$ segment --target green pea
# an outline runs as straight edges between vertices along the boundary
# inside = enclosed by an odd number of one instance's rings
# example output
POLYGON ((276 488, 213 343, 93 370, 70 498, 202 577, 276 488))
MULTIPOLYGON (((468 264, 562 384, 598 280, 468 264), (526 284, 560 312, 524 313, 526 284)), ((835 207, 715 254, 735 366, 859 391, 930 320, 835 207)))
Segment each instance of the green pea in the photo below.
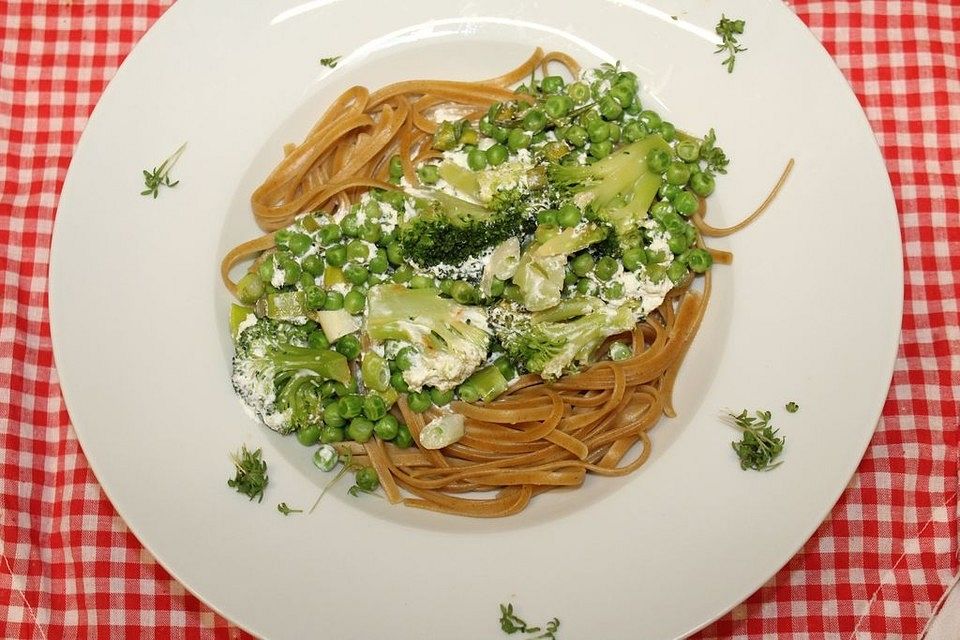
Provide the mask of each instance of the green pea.
POLYGON ((560 95, 555 95, 548 98, 544 104, 544 110, 549 118, 556 121, 566 116, 573 106, 573 102, 569 97, 560 95))
POLYGON ((322 245, 328 246, 340 240, 342 233, 339 225, 333 223, 329 223, 320 228, 319 237, 322 245))
POLYGON ((449 278, 445 278, 440 281, 439 288, 441 294, 452 298, 451 292, 454 284, 454 280, 449 278))
POLYGON ((511 284, 505 286, 503 297, 513 302, 518 303, 522 303, 523 299, 523 295, 521 289, 516 285, 511 283, 511 284))
POLYGON ((522 125, 525 130, 536 133, 542 130, 546 125, 547 119, 543 111, 534 108, 527 111, 522 120, 522 125))
POLYGON ((396 435, 392 442, 398 447, 403 449, 408 448, 413 445, 414 441, 408 427, 404 424, 400 424, 396 435))
POLYGON ((409 282, 414 274, 412 267, 408 264, 401 264, 396 269, 393 274, 392 278, 394 282, 401 283, 409 282))
POLYGON ((596 292, 596 287, 595 283, 588 278, 583 277, 578 280, 576 287, 577 292, 584 295, 594 295, 596 292))
POLYGON ((333 267, 341 267, 347 262, 347 248, 343 245, 336 245, 327 249, 325 255, 326 262, 333 267))
POLYGON ((616 273, 619 266, 616 260, 609 256, 602 256, 597 262, 595 269, 595 274, 598 279, 604 281, 611 279, 616 273))
MULTIPOLYGON (((318 350, 329 348, 329 342, 323 331, 318 329, 310 334, 308 338, 308 344, 310 348, 318 350)), ((327 396, 332 393, 332 389, 329 387, 321 387, 321 391, 323 395, 327 396)))
POLYGON ((385 416, 387 412, 386 404, 382 397, 372 394, 365 396, 363 403, 363 415, 368 419, 374 421, 379 420, 385 416))
POLYGON ((628 84, 624 83, 619 83, 610 88, 608 95, 612 98, 623 108, 627 108, 632 104, 635 97, 635 90, 632 90, 628 84))
POLYGON ((301 233, 292 233, 289 238, 287 245, 292 253, 296 255, 301 256, 308 251, 312 244, 312 238, 308 235, 301 233))
POLYGON ((648 133, 643 124, 637 121, 631 121, 624 126, 622 132, 623 138, 628 142, 634 142, 645 138, 648 133))
POLYGON ((299 264, 291 258, 285 258, 281 261, 280 266, 284 277, 283 281, 285 286, 289 286, 295 284, 299 279, 302 272, 299 264))
POLYGON ((672 162, 666 170, 666 180, 669 184, 681 186, 687 183, 690 178, 691 174, 690 168, 683 162, 672 162))
POLYGON ((326 292, 321 288, 315 285, 304 288, 304 302, 306 307, 311 310, 317 310, 322 309, 326 301, 326 292))
POLYGON ((688 162, 693 162, 699 159, 700 146, 698 142, 690 140, 684 140, 677 144, 675 150, 678 157, 682 160, 688 162))
POLYGON ((344 309, 352 315, 356 315, 360 314, 364 311, 366 300, 364 293, 353 287, 344 297, 344 309))
POLYGON ((428 410, 433 405, 428 392, 413 392, 408 394, 407 402, 410 410, 416 413, 421 413, 428 410))
POLYGON ((303 259, 302 264, 303 271, 308 273, 313 276, 319 276, 324 273, 325 267, 323 258, 317 254, 312 254, 303 259))
POLYGON ((571 263, 571 270, 578 276, 583 277, 593 271, 595 264, 594 258, 589 253, 581 253, 574 258, 571 263))
POLYGON ((655 112, 651 110, 644 110, 639 114, 638 119, 641 122, 646 126, 648 130, 655 130, 661 125, 662 121, 661 117, 655 112))
POLYGON ((551 226, 558 226, 558 219, 559 211, 554 209, 544 209, 537 213, 536 217, 538 225, 551 226))
POLYGON ((566 91, 567 95, 573 100, 575 104, 581 104, 586 102, 590 97, 590 89, 588 85, 582 82, 575 82, 567 86, 566 91))
POLYGON ((439 179, 439 171, 437 165, 427 164, 417 168, 417 176, 421 183, 426 184, 436 184, 439 179))
MULTIPOLYGON (((372 258, 367 266, 370 272, 374 274, 382 274, 386 273, 390 265, 386 252, 383 250, 379 250, 373 258, 372 258)), ((372 275, 370 280, 372 283, 372 275)))
POLYGON ((472 285, 467 282, 461 281, 456 281, 451 288, 450 294, 453 299, 462 304, 472 304, 476 302, 479 297, 477 291, 472 285))
POLYGON ((361 264, 352 262, 346 265, 343 269, 343 276, 350 284, 357 285, 362 285, 367 282, 369 276, 369 272, 367 268, 361 264))
POLYGON ((480 171, 486 168, 487 164, 487 157, 486 152, 475 148, 470 151, 467 155, 467 164, 470 169, 474 171, 480 171))
POLYGON ((575 147, 579 148, 584 146, 587 142, 589 138, 589 133, 584 127, 577 125, 572 125, 565 130, 564 137, 565 140, 575 147))
POLYGON ((632 348, 625 343, 620 341, 616 341, 611 344, 609 348, 609 352, 611 360, 620 361, 630 358, 633 354, 632 348))
POLYGON ((590 151, 589 149, 590 155, 598 159, 601 159, 607 156, 613 151, 613 143, 608 139, 601 142, 591 144, 590 151))
POLYGON ((348 213, 340 222, 340 227, 343 235, 350 237, 356 237, 359 235, 360 225, 357 215, 353 213, 348 213))
POLYGON ((379 479, 376 471, 371 467, 363 467, 356 472, 355 479, 356 485, 363 491, 370 492, 375 490, 379 485, 379 479))
POLYGON ((715 187, 715 180, 710 174, 703 172, 699 172, 690 177, 690 188, 697 196, 704 197, 711 195, 715 187))
POLYGON ((431 288, 435 286, 435 280, 431 277, 417 274, 410 278, 410 287, 415 289, 426 288, 431 288))
POLYGON ((374 428, 375 434, 381 439, 387 441, 395 439, 399 435, 400 424, 397 418, 390 414, 386 414, 375 423, 374 428))
MULTIPOLYGON (((338 397, 342 397, 347 395, 351 392, 350 388, 346 385, 338 381, 330 381, 333 382, 334 394, 338 397)), ((351 386, 355 386, 355 381, 351 380, 351 386)))
POLYGON ((390 158, 389 165, 389 173, 390 177, 396 178, 400 178, 404 175, 403 166, 400 155, 394 155, 390 158))
POLYGON ((673 199, 673 206, 678 213, 684 216, 690 216, 698 210, 699 206, 699 199, 690 191, 683 190, 673 199))
POLYGON ((488 148, 485 152, 487 163, 492 166, 498 166, 507 160, 508 156, 508 150, 504 145, 497 143, 488 148))
POLYGON ((263 282, 258 274, 252 273, 248 273, 240 279, 237 285, 237 295, 240 301, 245 304, 254 304, 263 294, 265 289, 263 282))
POLYGON ((604 141, 608 139, 610 135, 610 129, 607 122, 601 121, 600 119, 589 124, 587 130, 591 143, 596 143, 604 141))
POLYGON ((321 430, 320 437, 320 442, 324 444, 335 443, 343 441, 345 436, 343 426, 335 426, 327 425, 321 430))
POLYGON ((660 135, 665 141, 669 142, 673 141, 676 137, 676 130, 675 126, 671 122, 663 121, 659 127, 658 131, 660 135))
POLYGON ((347 259, 361 261, 366 260, 369 256, 369 246, 361 240, 356 239, 350 241, 346 246, 346 251, 347 259))
POLYGON ((667 267, 666 275, 675 284, 680 282, 687 275, 687 266, 680 261, 675 261, 667 267))
POLYGON ((581 212, 577 207, 571 204, 564 204, 560 209, 557 215, 557 222, 561 228, 568 228, 577 226, 581 221, 581 212))
POLYGON ((663 149, 651 149, 646 156, 646 162, 650 171, 654 173, 660 174, 667 170, 671 163, 670 153, 663 149))
POLYGON ((372 244, 376 244, 380 241, 382 234, 382 226, 376 222, 367 221, 360 227, 360 238, 365 241, 372 244))
POLYGON ((559 93, 564 87, 564 81, 562 77, 557 75, 543 77, 540 87, 544 93, 559 93))
POLYGON ((348 359, 354 359, 360 354, 360 343, 358 338, 352 334, 348 334, 338 339, 334 346, 336 351, 340 353, 348 359))
POLYGON ((357 394, 349 394, 340 398, 337 403, 340 416, 345 419, 351 419, 355 418, 361 414, 363 401, 361 397, 357 394))
POLYGON ((614 282, 607 286, 604 291, 605 298, 609 300, 614 300, 622 298, 624 294, 624 287, 622 283, 618 282, 614 282))
POLYGON ((273 240, 275 245, 278 249, 286 250, 289 248, 288 243, 291 236, 294 232, 288 229, 281 229, 275 232, 273 240))
POLYGON ((275 267, 272 259, 267 259, 260 263, 257 268, 257 274, 263 283, 271 283, 275 267))
POLYGON ((396 266, 402 265, 404 261, 403 249, 401 242, 395 241, 387 245, 386 254, 389 264, 396 266))
POLYGON ((622 257, 622 261, 625 269, 629 271, 634 271, 638 269, 643 265, 647 263, 647 258, 646 253, 642 247, 633 247, 624 251, 622 257))
POLYGON ((713 262, 712 256, 707 250, 700 248, 694 248, 685 253, 682 257, 683 261, 696 273, 703 273, 709 269, 713 262))
POLYGON ((453 400, 454 392, 452 389, 444 391, 436 388, 432 388, 429 393, 430 393, 431 402, 437 406, 443 406, 448 404, 453 400))
POLYGON ((653 204, 650 211, 652 217, 657 220, 661 220, 666 216, 674 212, 672 204, 670 202, 661 200, 653 204))
POLYGON ((512 129, 508 137, 507 144, 509 149, 514 151, 528 147, 532 140, 531 136, 520 129, 512 129))
POLYGON ((315 277, 305 271, 302 271, 297 283, 300 289, 304 290, 309 287, 315 285, 315 277))
POLYGON ((578 280, 578 276, 575 274, 569 269, 565 272, 563 283, 564 287, 571 287, 575 285, 578 280))
POLYGON ((411 346, 406 346, 398 351, 394 359, 394 363, 400 371, 405 371, 411 368, 413 364, 413 358, 417 355, 417 350, 411 346))
POLYGON ((342 309, 344 298, 342 293, 331 290, 326 292, 326 298, 323 307, 324 310, 331 311, 342 309))
POLYGON ((672 203, 678 194, 682 191, 681 187, 664 182, 663 181, 657 193, 663 198, 665 198, 672 203))
POLYGON ((475 385, 470 382, 465 382, 457 388, 457 394, 462 401, 469 403, 477 402, 480 398, 480 394, 475 385))
POLYGON ((346 421, 341 414, 338 401, 330 404, 324 408, 323 417, 323 421, 327 426, 336 428, 343 427, 346 423, 346 421))
POLYGON ((610 132, 609 137, 610 141, 615 144, 619 143, 621 139, 622 133, 621 127, 615 123, 611 122, 607 124, 610 132))
POLYGON ((297 438, 300 443, 305 446, 312 446, 319 442, 321 433, 321 427, 318 425, 310 425, 300 429, 297 433, 297 438))
POLYGON ((616 120, 622 117, 623 113, 623 107, 610 94, 600 100, 599 106, 599 110, 602 117, 607 120, 616 120))
POLYGON ((374 430, 374 423, 370 420, 364 417, 355 417, 350 422, 346 430, 346 436, 352 440, 361 443, 369 441, 373 434, 374 430))
POLYGON ((398 371, 391 374, 390 382, 392 387, 399 393, 406 393, 409 391, 409 387, 403 377, 401 372, 398 371))

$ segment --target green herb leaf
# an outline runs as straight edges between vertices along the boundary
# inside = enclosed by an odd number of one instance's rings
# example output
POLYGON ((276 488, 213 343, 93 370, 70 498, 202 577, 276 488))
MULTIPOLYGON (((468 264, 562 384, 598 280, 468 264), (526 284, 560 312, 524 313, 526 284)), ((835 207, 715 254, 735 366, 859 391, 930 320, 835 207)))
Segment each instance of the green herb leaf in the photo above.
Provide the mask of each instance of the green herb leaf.
POLYGON ((301 509, 297 509, 289 507, 285 502, 282 502, 277 505, 277 510, 285 516, 291 513, 301 513, 304 511, 301 509))
POLYGON ((266 462, 262 460, 262 448, 251 453, 244 445, 240 451, 232 455, 235 469, 235 477, 227 481, 228 486, 249 497, 250 501, 257 497, 258 502, 262 502, 263 494, 269 480, 266 472, 267 468, 266 462))
POLYGON ((716 133, 712 127, 708 134, 704 136, 700 149, 700 158, 704 160, 706 164, 704 171, 712 176, 716 173, 723 174, 727 174, 726 167, 730 163, 722 148, 716 145, 716 133))
POLYGON ((732 447, 740 459, 740 465, 743 470, 752 469, 758 471, 768 471, 778 466, 783 461, 773 462, 783 450, 785 439, 777 436, 778 430, 773 428, 770 423, 771 415, 769 411, 755 411, 755 417, 749 417, 747 411, 743 410, 740 414, 727 413, 724 421, 740 430, 743 435, 739 442, 731 442, 732 447))
POLYGON ((515 614, 512 603, 505 605, 499 604, 501 613, 500 622, 501 628, 503 632, 509 635, 517 633, 527 634, 527 640, 556 640, 556 635, 560 626, 560 622, 558 618, 554 618, 543 628, 536 626, 531 626, 525 621, 515 614), (540 635, 533 636, 533 635, 542 632, 540 635))
POLYGON ((171 182, 169 173, 187 146, 185 142, 169 157, 158 167, 154 167, 153 171, 143 170, 145 190, 141 191, 141 195, 157 198, 161 186, 170 187, 174 187, 179 184, 179 180, 171 182))
POLYGON ((716 48, 715 53, 726 53, 727 57, 721 62, 727 69, 728 73, 732 73, 734 69, 736 54, 747 50, 745 47, 740 46, 737 37, 744 32, 745 20, 735 20, 727 19, 723 14, 714 31, 721 37, 722 41, 716 48))
POLYGON ((799 409, 799 405, 793 401, 789 401, 785 406, 786 411, 789 413, 796 413, 799 409))
POLYGON ((342 56, 338 55, 339 56, 326 57, 320 59, 320 64, 326 67, 331 68, 335 68, 339 62, 342 56))

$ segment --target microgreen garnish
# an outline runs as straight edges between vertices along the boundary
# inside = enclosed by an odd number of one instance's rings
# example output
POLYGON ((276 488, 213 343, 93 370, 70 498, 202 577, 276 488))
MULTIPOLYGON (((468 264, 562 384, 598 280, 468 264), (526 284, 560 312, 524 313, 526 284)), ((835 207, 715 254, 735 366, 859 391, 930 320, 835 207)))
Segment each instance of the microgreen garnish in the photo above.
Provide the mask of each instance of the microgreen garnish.
POLYGON ((726 168, 729 162, 723 149, 716 145, 716 133, 712 127, 708 134, 704 136, 700 149, 700 156, 706 163, 705 171, 711 175, 715 173, 723 174, 727 173, 726 168))
POLYGON ((790 401, 785 406, 786 411, 789 413, 795 413, 799 410, 799 406, 796 402, 790 401))
POLYGON ((758 471, 768 471, 780 465, 783 461, 773 462, 783 450, 785 439, 777 436, 778 431, 770 424, 771 412, 757 410, 754 417, 750 417, 745 409, 739 414, 727 413, 723 420, 743 433, 741 440, 737 442, 731 442, 732 447, 740 459, 740 465, 743 470, 752 469, 758 471))
POLYGON ((262 448, 250 453, 244 444, 240 452, 232 454, 236 475, 227 481, 228 486, 247 496, 252 500, 257 497, 258 502, 262 502, 263 494, 269 480, 266 472, 267 468, 266 462, 262 460, 262 448))
POLYGON ((338 55, 338 56, 325 57, 320 59, 320 64, 326 67, 331 68, 335 68, 339 62, 342 56, 338 55))
POLYGON ((151 171, 144 169, 143 172, 145 189, 141 193, 141 195, 157 198, 161 186, 170 187, 174 187, 179 184, 179 180, 171 182, 169 172, 182 154, 186 147, 186 143, 184 143, 158 167, 156 167, 151 171))
POLYGON ((515 614, 512 603, 506 605, 500 604, 501 615, 500 620, 501 629, 507 634, 521 633, 528 634, 528 640, 556 640, 556 634, 560 626, 560 619, 554 618, 547 623, 544 628, 537 626, 531 626, 525 621, 515 614), (540 633, 542 631, 540 635, 532 636, 532 634, 540 633))
POLYGON ((278 511, 285 516, 291 513, 302 513, 304 510, 289 507, 285 502, 280 502, 277 506, 278 511))
POLYGON ((734 69, 736 54, 747 50, 745 47, 740 46, 737 37, 744 32, 745 20, 735 20, 727 19, 723 14, 715 29, 716 34, 720 36, 722 40, 721 44, 718 44, 715 53, 727 52, 727 57, 721 62, 727 69, 728 73, 732 73, 734 69))

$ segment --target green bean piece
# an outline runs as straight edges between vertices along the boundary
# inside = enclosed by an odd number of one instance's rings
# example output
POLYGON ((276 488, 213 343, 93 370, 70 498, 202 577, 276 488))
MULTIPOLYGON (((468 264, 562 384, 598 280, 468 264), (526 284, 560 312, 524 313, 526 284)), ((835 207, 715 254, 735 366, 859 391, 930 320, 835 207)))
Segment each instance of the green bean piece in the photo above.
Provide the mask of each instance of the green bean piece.
POLYGON ((248 273, 240 279, 237 285, 237 295, 240 301, 245 304, 254 304, 265 292, 264 284, 259 274, 253 273, 248 273))
POLYGON ((508 382, 516 377, 517 373, 513 363, 505 356, 500 356, 493 363, 499 370, 501 374, 508 382))
POLYGON ((346 358, 351 360, 356 358, 360 352, 360 341, 354 334, 348 334, 338 339, 334 345, 335 350, 340 353, 346 358))
POLYGON ((386 414, 375 423, 374 428, 374 432, 381 440, 388 441, 393 440, 398 436, 399 432, 400 424, 397 418, 391 414, 386 414))

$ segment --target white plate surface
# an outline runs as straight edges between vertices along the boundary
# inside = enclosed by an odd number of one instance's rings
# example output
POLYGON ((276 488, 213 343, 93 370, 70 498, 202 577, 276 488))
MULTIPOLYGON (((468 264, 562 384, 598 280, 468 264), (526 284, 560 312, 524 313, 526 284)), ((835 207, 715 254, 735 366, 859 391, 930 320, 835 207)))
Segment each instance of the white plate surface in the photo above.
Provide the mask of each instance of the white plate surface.
POLYGON ((863 113, 833 62, 799 20, 780 2, 532 2, 512 0, 413 2, 182 0, 146 35, 108 88, 82 138, 65 184, 55 228, 50 287, 54 347, 64 394, 83 449, 112 502, 145 546, 188 588, 228 617, 264 638, 498 638, 498 603, 513 601, 530 620, 562 619, 562 638, 677 638, 718 617, 756 589, 798 550, 835 503, 864 452, 882 407, 894 362, 901 311, 902 270, 895 206, 880 154, 863 113), (760 202, 789 156, 797 159, 794 174, 771 210, 756 225, 716 245, 735 251, 735 264, 716 268, 715 298, 683 370, 676 398, 681 417, 657 425, 651 462, 626 479, 592 479, 580 490, 541 496, 521 516, 495 521, 453 519, 332 492, 311 517, 280 517, 275 504, 308 505, 326 478, 311 469, 306 449, 249 421, 229 387, 228 297, 218 281, 218 261, 228 247, 255 234, 247 196, 281 155, 281 143, 298 139, 331 98, 355 82, 372 86, 411 77, 476 78, 494 75, 524 59, 535 45, 565 50, 589 64, 618 59, 641 76, 645 100, 683 129, 701 133, 714 126, 732 162, 712 201, 710 219, 720 225, 734 222, 760 202), (772 408, 787 442, 783 466, 771 473, 742 472, 728 444, 737 434, 717 420, 721 408, 772 408), (231 469, 228 454, 242 444, 263 448, 271 480, 263 505, 251 504, 224 486, 231 469), (723 11, 747 20, 746 45, 731 76, 721 66, 712 29, 723 11), (141 168, 154 166, 186 140, 189 146, 172 174, 183 181, 154 200, 141 197, 141 168), (321 56, 346 54, 335 71, 320 66, 321 56), (802 407, 792 416, 781 409, 791 399, 802 407))

